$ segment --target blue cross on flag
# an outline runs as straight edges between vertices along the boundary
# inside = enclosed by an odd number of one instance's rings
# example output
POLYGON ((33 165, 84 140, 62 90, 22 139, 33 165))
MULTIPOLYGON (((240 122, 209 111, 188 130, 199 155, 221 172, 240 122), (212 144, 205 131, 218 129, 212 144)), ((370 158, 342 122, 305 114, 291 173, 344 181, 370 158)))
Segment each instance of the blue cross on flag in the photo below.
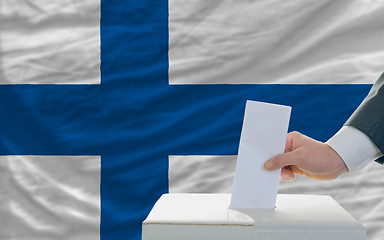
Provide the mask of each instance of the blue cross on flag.
POLYGON ((0 7, 0 215, 0 239, 38 240, 53 239, 101 239, 105 240, 126 239, 141 240, 141 224, 161 194, 168 192, 168 156, 193 155, 236 155, 246 99, 293 106, 290 131, 296 130, 324 142, 337 131, 363 99, 382 70, 384 52, 374 51, 382 46, 381 15, 375 15, 373 3, 354 1, 287 1, 175 0, 163 1, 138 0, 28 1, 1 0, 0 7))

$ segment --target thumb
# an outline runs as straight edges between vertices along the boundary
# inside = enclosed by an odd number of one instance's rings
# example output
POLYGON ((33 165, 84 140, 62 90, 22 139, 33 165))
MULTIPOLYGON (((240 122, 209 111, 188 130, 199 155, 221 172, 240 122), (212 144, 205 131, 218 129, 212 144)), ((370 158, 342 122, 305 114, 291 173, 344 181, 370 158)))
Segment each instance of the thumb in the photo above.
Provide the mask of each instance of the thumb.
POLYGON ((264 163, 264 167, 268 170, 273 171, 271 170, 276 170, 282 168, 286 166, 293 165, 297 165, 299 161, 299 157, 297 151, 293 151, 281 154, 280 154, 270 159, 264 163))

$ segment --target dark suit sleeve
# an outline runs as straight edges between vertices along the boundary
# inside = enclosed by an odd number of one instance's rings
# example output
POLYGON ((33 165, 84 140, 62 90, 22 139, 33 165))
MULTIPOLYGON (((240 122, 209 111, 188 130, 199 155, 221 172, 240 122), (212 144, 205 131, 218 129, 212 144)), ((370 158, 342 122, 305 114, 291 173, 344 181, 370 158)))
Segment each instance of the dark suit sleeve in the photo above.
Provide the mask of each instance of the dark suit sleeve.
MULTIPOLYGON (((369 93, 365 99, 348 120, 345 125, 354 127, 365 133, 375 144, 379 148, 382 153, 384 153, 384 72, 376 82, 371 89, 369 93)), ((384 157, 377 159, 376 161, 383 164, 384 160, 384 157)))

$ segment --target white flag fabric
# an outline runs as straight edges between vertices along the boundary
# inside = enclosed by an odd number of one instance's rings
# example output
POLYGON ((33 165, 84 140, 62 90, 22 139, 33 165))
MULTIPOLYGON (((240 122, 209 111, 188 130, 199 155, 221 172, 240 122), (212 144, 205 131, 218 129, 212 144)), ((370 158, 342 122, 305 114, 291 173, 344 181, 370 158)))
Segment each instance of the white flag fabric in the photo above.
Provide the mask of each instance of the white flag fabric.
POLYGON ((100 157, 96 156, 14 156, 0 156, 0 211, 2 227, 0 231, 0 239, 34 240, 63 239, 76 240, 81 238, 86 239, 100 239, 100 157))
POLYGON ((380 75, 384 61, 384 51, 381 39, 384 33, 382 15, 384 14, 383 3, 368 1, 334 1, 330 0, 314 1, 295 0, 285 4, 280 1, 242 1, 224 0, 202 1, 189 0, 185 1, 169 0, 169 25, 170 43, 169 59, 170 63, 169 78, 170 84, 272 84, 332 84, 355 83, 372 83, 380 75))
POLYGON ((68 0, 58 1, 60 0, 48 1, 36 0, 27 2, 6 0, 0 2, 0 40, 1 66, 0 84, 100 84, 100 78, 100 1, 88 0, 76 2, 68 0))

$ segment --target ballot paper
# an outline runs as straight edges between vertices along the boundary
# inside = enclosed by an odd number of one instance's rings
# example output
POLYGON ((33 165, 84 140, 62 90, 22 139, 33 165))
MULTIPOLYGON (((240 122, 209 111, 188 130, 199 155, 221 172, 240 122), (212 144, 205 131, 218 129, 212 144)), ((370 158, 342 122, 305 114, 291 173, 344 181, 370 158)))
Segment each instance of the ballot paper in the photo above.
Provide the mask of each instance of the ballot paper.
POLYGON ((285 144, 289 122, 291 107, 287 106, 251 101, 247 100, 240 141, 233 188, 230 206, 231 209, 271 209, 275 208, 277 193, 281 170, 267 171, 264 167, 264 163, 269 159, 279 154, 284 152, 285 144))

